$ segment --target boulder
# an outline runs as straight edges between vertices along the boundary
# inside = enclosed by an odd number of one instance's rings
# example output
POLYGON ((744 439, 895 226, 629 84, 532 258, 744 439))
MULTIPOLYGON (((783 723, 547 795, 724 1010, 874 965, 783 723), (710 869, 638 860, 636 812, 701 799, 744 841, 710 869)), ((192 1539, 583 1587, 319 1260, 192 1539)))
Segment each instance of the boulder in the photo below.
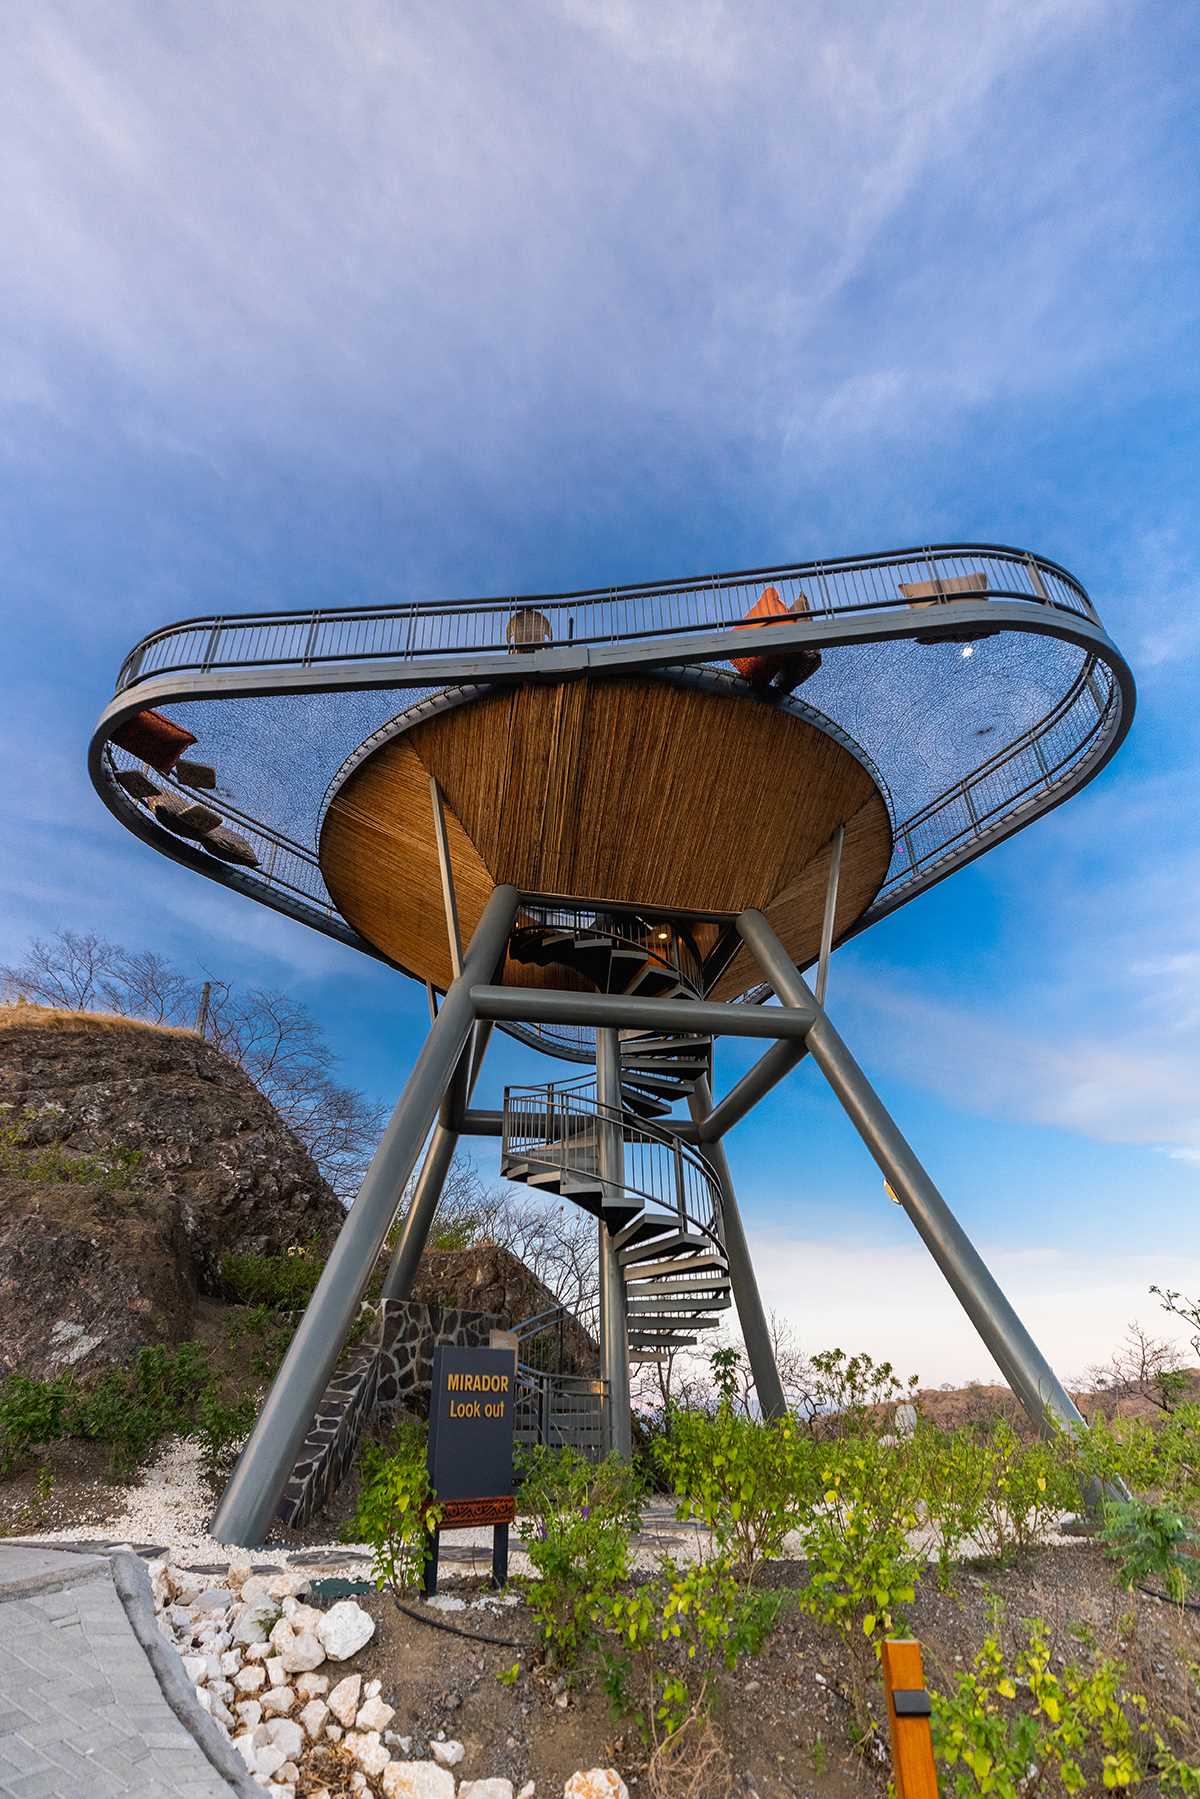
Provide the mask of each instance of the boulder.
POLYGON ((445 1769, 430 1761, 390 1762, 383 1772, 380 1784, 386 1799, 455 1799, 455 1778, 445 1769))
POLYGON ((252 1081, 218 1050, 191 1032, 21 1005, 0 1009, 0 1105, 25 1148, 0 1181, 0 1374, 14 1369, 43 1379, 71 1367, 84 1373, 123 1363, 144 1343, 178 1344, 192 1333, 197 1293, 218 1291, 218 1262, 228 1252, 282 1254, 295 1243, 331 1239, 345 1214, 307 1152, 252 1081), (61 1178, 74 1159, 83 1157, 96 1179, 61 1178))
POLYGON ((337 1602, 321 1618, 316 1630, 316 1634, 327 1655, 334 1661, 342 1661, 353 1655, 367 1643, 374 1634, 375 1626, 369 1614, 353 1600, 345 1599, 337 1602))

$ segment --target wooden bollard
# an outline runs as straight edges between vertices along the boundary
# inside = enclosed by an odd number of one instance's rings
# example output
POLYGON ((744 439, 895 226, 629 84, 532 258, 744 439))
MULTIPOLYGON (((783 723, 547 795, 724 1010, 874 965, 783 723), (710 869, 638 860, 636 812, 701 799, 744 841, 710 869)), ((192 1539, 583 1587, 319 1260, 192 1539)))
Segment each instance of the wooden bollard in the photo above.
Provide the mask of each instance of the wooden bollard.
POLYGON ((937 1799, 938 1791, 931 1731, 931 1702, 925 1686, 920 1644, 916 1640, 884 1640, 882 1647, 882 1666, 892 1747, 893 1769, 897 1799, 937 1799))

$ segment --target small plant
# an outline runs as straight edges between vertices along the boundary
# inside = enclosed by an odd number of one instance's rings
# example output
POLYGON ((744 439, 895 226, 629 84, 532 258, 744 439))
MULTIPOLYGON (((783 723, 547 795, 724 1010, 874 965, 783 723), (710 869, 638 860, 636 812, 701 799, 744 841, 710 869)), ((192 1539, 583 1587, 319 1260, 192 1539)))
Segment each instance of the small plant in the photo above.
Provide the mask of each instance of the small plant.
POLYGON ((520 1676, 522 1669, 521 1661, 516 1661, 508 1668, 497 1671, 496 1676, 498 1683, 507 1688, 511 1688, 515 1686, 520 1676))
POLYGON ((969 1430, 943 1431, 923 1422, 915 1433, 910 1445, 918 1470, 920 1503, 937 1557, 939 1585, 945 1590, 951 1584, 953 1560, 964 1545, 978 1536, 993 1466, 987 1445, 969 1430))
POLYGON ((1181 1760, 1149 1718, 1146 1698, 1126 1690, 1122 1665, 1112 1658, 1093 1656, 1089 1667, 1067 1663, 1058 1674, 1053 1667, 1048 1626, 1040 1619, 1026 1625, 1026 1638, 1009 1667, 995 1629, 987 1636, 970 1671, 958 1675, 951 1693, 933 1693, 933 1732, 935 1753, 944 1770, 943 1790, 959 1795, 991 1794, 997 1799, 1024 1799, 1046 1792, 1081 1794, 1132 1789, 1152 1778, 1160 1792, 1200 1794, 1200 1768, 1181 1760))
POLYGON ((888 1429, 887 1416, 894 1404, 915 1392, 920 1380, 915 1374, 902 1382, 890 1361, 877 1362, 866 1352, 848 1356, 840 1347, 814 1354, 808 1365, 809 1376, 807 1398, 810 1428, 818 1435, 857 1433, 865 1428, 888 1429))
POLYGON ((109 1193, 132 1189, 137 1185, 144 1158, 144 1151, 115 1145, 102 1154, 72 1151, 60 1140, 38 1141, 38 1124, 47 1114, 27 1109, 0 1129, 0 1171, 15 1178, 46 1185, 69 1183, 93 1185, 109 1193))
POLYGON ((366 1542, 372 1549, 372 1577, 378 1587, 389 1587, 395 1596, 420 1584, 428 1557, 431 1533, 436 1529, 442 1514, 430 1487, 426 1459, 424 1426, 411 1419, 399 1428, 388 1445, 367 1441, 362 1458, 362 1481, 357 1511, 345 1530, 346 1539, 366 1542))
POLYGON ((248 1345, 248 1364, 252 1372, 266 1380, 274 1377, 295 1332, 296 1324, 294 1317, 262 1303, 250 1306, 243 1315, 234 1318, 227 1329, 230 1348, 237 1349, 244 1343, 248 1345))
POLYGON ((200 1444, 203 1467, 209 1479, 215 1484, 227 1478, 243 1444, 254 1424, 258 1408, 254 1398, 245 1398, 227 1403, 220 1398, 215 1388, 210 1386, 200 1398, 195 1434, 200 1444))
POLYGON ((151 1450, 167 1435, 189 1433, 194 1426, 201 1398, 208 1391, 212 1376, 200 1345, 188 1342, 171 1351, 157 1345, 140 1348, 128 1369, 109 1369, 90 1390, 79 1392, 65 1419, 67 1433, 104 1442, 108 1446, 110 1477, 127 1481, 145 1461, 151 1450))
POLYGON ((922 1557, 910 1547, 909 1535, 916 1523, 914 1460, 868 1434, 860 1438, 836 1439, 824 1444, 820 1471, 822 1498, 801 1526, 809 1582, 796 1595, 801 1608, 840 1633, 846 1653, 849 1694, 860 1736, 865 1739, 877 1728, 867 1698, 884 1636, 892 1634, 902 1617, 902 1608, 914 1599, 916 1582, 925 1565, 922 1557))
POLYGON ((67 1434, 68 1411, 76 1392, 75 1380, 68 1374, 48 1381, 37 1380, 18 1374, 11 1374, 0 1388, 0 1476, 7 1477, 37 1449, 45 1447, 67 1434))
POLYGON ((1024 1443, 1006 1420, 997 1421, 986 1439, 987 1475, 975 1533, 986 1556, 1004 1564, 1021 1552, 1044 1540, 1061 1514, 1079 1503, 1079 1481, 1071 1466, 1069 1447, 1055 1440, 1024 1443))
POLYGON ((645 1741, 653 1750, 652 1770, 689 1759, 692 1742, 707 1745, 714 1682, 721 1667, 733 1671, 745 1657, 758 1653, 776 1620, 784 1597, 778 1592, 746 1591, 729 1556, 681 1566, 666 1557, 650 1581, 610 1598, 606 1610, 607 1637, 603 1655, 605 1688, 616 1711, 635 1716, 645 1741))
POLYGON ((1156 1580, 1172 1600, 1181 1605, 1192 1589, 1200 1585, 1200 1562, 1189 1547, 1196 1539, 1190 1522, 1173 1507, 1137 1500, 1106 1505, 1102 1536, 1110 1557, 1119 1565, 1119 1579, 1128 1588, 1156 1580))
POLYGON ((275 1312, 294 1313, 304 1311, 323 1270, 323 1262, 315 1244, 293 1246, 283 1255, 243 1253, 223 1256, 219 1266, 221 1283, 232 1302, 253 1307, 265 1307, 275 1312))
MULTIPOLYGON (((798 1523, 803 1488, 802 1459, 813 1446, 800 1436, 791 1418, 762 1423, 735 1412, 729 1389, 723 1390, 715 1413, 682 1410, 674 1414, 671 1431, 656 1444, 659 1462, 677 1495, 680 1520, 697 1519, 713 1533, 721 1553, 728 1553, 744 1572, 748 1585, 760 1561, 781 1555, 786 1534, 798 1523)), ((724 1358, 736 1357, 735 1351, 720 1351, 711 1360, 720 1385, 723 1375, 732 1376, 735 1364, 720 1365, 724 1358)))
POLYGON ((535 1572, 525 1589, 538 1626, 547 1660, 571 1668, 596 1641, 598 1627, 614 1590, 628 1577, 630 1536, 640 1523, 640 1489, 630 1467, 613 1457, 595 1466, 573 1448, 555 1452, 539 1449, 531 1458, 518 1498, 522 1542, 535 1572))

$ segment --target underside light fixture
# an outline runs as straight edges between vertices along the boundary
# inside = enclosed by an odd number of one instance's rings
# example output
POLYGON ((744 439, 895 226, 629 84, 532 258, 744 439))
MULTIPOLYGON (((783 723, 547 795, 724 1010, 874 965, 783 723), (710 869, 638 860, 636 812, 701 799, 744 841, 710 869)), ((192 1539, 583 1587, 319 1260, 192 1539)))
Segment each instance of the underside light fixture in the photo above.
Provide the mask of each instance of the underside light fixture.
POLYGON ((974 651, 974 644, 968 644, 963 647, 961 654, 962 658, 966 659, 973 655, 974 651))
POLYGON ((902 1203, 890 1184, 885 1178, 883 1184, 885 1193, 892 1202, 898 1205, 902 1203))

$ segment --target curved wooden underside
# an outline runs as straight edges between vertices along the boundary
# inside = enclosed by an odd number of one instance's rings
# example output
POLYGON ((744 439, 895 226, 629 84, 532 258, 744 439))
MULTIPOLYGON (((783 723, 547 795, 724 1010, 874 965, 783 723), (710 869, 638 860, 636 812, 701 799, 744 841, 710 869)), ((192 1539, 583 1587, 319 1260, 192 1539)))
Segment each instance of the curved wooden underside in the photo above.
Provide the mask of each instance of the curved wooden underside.
MULTIPOLYGON (((651 677, 575 680, 495 689, 425 717, 387 741, 353 769, 329 803, 320 838, 320 865, 331 895, 344 917, 375 946, 417 976, 444 990, 451 977, 432 817, 430 775, 441 787, 462 932, 469 937, 495 884, 509 881, 526 891, 637 905, 646 910, 736 913, 749 905, 763 909, 798 963, 805 964, 818 952, 832 834, 846 825, 835 936, 846 934, 885 879, 893 846, 887 806, 870 772, 846 747, 808 720, 748 693, 721 693, 651 677)), ((712 990, 716 998, 734 997, 757 979, 742 954, 729 966, 712 990)), ((504 975, 511 984, 572 984, 565 972, 510 963, 504 975)))

